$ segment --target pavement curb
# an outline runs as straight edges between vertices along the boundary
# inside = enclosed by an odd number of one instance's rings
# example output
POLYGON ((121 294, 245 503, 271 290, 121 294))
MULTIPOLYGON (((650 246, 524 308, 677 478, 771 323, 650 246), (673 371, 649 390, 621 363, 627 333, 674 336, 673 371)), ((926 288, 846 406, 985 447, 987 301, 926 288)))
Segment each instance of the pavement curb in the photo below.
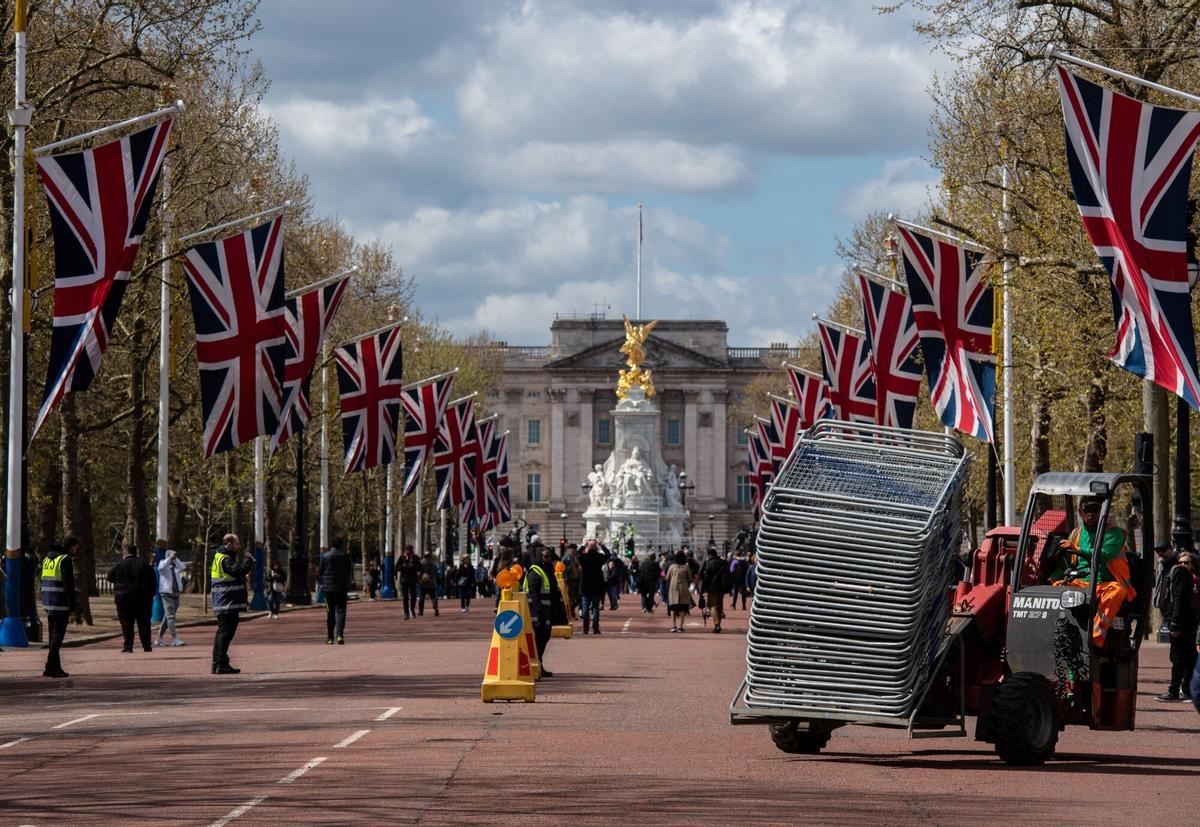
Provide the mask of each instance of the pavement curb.
MULTIPOLYGON (((73 638, 69 637, 62 643, 62 648, 75 648, 122 637, 122 631, 113 632, 73 638)), ((210 617, 175 624, 177 629, 215 626, 217 622, 215 617, 210 617)), ((323 608, 323 605, 315 604, 306 606, 290 606, 282 608, 281 613, 286 613, 323 608)), ((243 614, 242 621, 248 621, 268 616, 267 612, 262 611, 243 614)), ((49 648, 46 643, 40 643, 35 646, 42 649, 49 648)))

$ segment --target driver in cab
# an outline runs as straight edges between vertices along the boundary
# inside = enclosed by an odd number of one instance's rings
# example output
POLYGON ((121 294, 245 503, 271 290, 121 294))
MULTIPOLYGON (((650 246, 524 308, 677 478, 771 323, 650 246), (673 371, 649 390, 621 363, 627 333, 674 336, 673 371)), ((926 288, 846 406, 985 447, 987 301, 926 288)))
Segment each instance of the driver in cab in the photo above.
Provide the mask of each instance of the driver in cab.
MULTIPOLYGON (((1125 601, 1135 599, 1136 593, 1131 582, 1130 568, 1126 557, 1125 532, 1114 525, 1110 517, 1106 524, 1097 561, 1097 604, 1091 636, 1096 648, 1103 647, 1114 619, 1125 601)), ((1091 572, 1091 565, 1103 502, 1102 498, 1088 497, 1081 502, 1079 511, 1081 523, 1059 547, 1057 554, 1052 554, 1046 562, 1050 584, 1057 586, 1069 586, 1088 589, 1091 572)))

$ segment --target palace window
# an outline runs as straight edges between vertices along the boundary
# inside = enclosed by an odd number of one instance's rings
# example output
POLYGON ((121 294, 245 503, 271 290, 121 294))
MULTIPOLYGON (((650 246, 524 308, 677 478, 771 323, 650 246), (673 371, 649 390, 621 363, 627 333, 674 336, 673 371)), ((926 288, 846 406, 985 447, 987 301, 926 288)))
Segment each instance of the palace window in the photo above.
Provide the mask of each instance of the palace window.
POLYGON ((736 503, 739 505, 750 505, 752 501, 752 491, 749 475, 736 475, 736 503))
POLYGON ((527 434, 527 444, 534 445, 540 444, 540 420, 536 419, 529 419, 527 425, 528 425, 527 434))
POLYGON ((529 473, 527 476, 527 501, 531 503, 541 502, 541 477, 540 473, 529 473))
POLYGON ((667 445, 676 446, 681 444, 681 423, 679 419, 668 419, 666 422, 666 437, 665 441, 667 445))
POLYGON ((748 435, 744 427, 740 423, 736 428, 736 443, 743 446, 748 444, 748 435))
POLYGON ((597 428, 596 441, 598 445, 606 446, 612 444, 612 420, 607 418, 602 418, 597 420, 597 428))

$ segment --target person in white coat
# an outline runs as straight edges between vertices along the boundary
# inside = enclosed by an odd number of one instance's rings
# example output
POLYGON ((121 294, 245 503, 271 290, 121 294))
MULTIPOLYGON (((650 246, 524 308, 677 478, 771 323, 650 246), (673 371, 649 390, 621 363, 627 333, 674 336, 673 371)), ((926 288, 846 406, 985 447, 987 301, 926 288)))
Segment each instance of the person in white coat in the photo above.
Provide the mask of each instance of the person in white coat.
POLYGON ((185 645, 178 635, 176 627, 176 616, 179 606, 182 589, 182 575, 188 568, 187 564, 179 560, 175 550, 168 548, 163 559, 158 565, 159 593, 163 606, 163 619, 158 630, 155 646, 166 646, 163 635, 168 630, 172 639, 170 646, 181 646, 185 645))

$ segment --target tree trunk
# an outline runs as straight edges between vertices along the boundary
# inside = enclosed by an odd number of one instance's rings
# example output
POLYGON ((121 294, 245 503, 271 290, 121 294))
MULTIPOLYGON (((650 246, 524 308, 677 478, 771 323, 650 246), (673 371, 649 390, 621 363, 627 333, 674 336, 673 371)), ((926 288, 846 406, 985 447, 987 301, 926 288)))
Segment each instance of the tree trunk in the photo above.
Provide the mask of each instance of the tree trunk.
POLYGON ((84 622, 88 625, 94 625, 90 605, 90 596, 98 593, 95 586, 96 572, 95 538, 93 527, 92 501, 90 494, 90 481, 85 467, 79 495, 80 532, 79 536, 81 553, 76 559, 77 584, 82 569, 86 593, 80 601, 77 587, 77 602, 76 623, 84 622), (84 565, 79 565, 79 557, 85 557, 84 565))
POLYGON ((1107 453, 1106 402, 1108 390, 1107 372, 1097 371, 1092 378, 1086 398, 1086 418, 1088 430, 1088 437, 1083 460, 1083 471, 1088 472, 1103 472, 1107 453))
POLYGON ((124 543, 133 543, 142 554, 146 553, 151 547, 153 538, 150 533, 147 503, 147 483, 145 469, 145 448, 146 422, 149 409, 146 397, 146 373, 141 354, 146 336, 144 323, 140 320, 135 322, 129 349, 133 355, 130 375, 129 398, 133 414, 130 421, 127 461, 127 480, 124 543))
POLYGON ((1171 439, 1170 414, 1166 391, 1147 381, 1143 385, 1144 428, 1154 436, 1154 485, 1153 490, 1155 543, 1169 542, 1172 513, 1170 477, 1170 443, 1171 439))
POLYGON ((59 506, 62 498, 61 467, 48 456, 44 468, 44 477, 40 487, 43 493, 38 507, 37 524, 36 547, 43 551, 51 544, 57 542, 59 527, 59 506))
POLYGON ((76 576, 76 597, 77 609, 74 622, 92 625, 89 598, 94 586, 95 558, 93 546, 84 540, 85 534, 91 535, 90 525, 85 529, 85 517, 81 503, 82 485, 79 472, 78 439, 78 424, 76 414, 76 396, 67 392, 60 403, 60 442, 61 488, 63 499, 63 538, 73 536, 81 542, 74 561, 76 576))
POLYGON ((1041 352, 1034 352, 1033 386, 1034 390, 1031 407, 1031 473, 1033 478, 1050 470, 1050 445, 1051 409, 1052 399, 1046 384, 1041 352))

